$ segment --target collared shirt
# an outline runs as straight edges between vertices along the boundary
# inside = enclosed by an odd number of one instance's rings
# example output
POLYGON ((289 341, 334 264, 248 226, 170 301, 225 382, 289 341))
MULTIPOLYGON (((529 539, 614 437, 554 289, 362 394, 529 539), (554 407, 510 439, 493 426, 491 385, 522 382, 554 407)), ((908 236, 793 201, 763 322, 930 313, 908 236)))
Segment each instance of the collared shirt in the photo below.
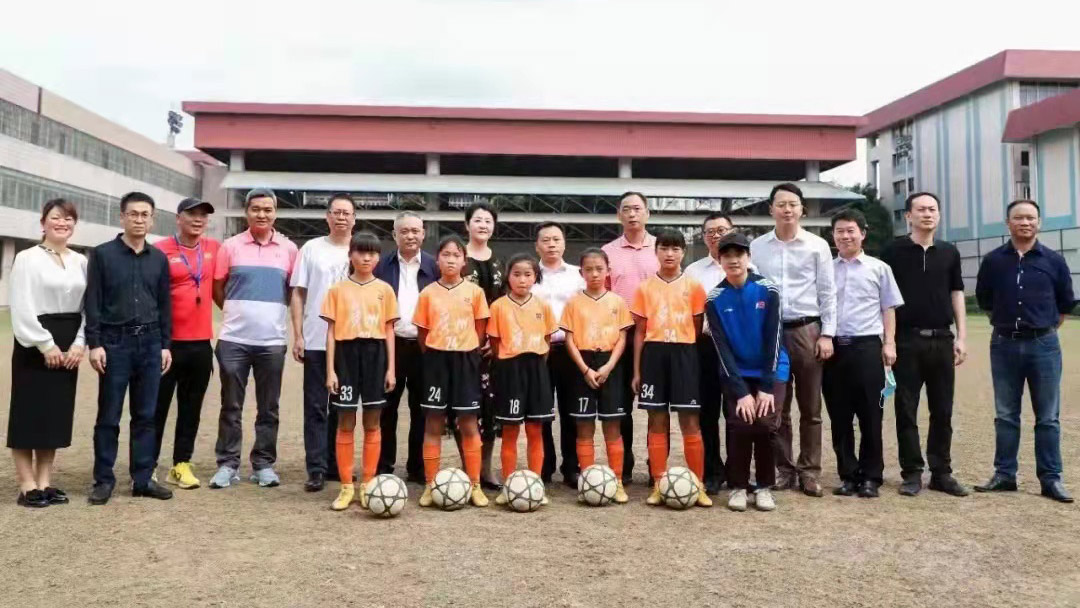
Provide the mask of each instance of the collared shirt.
POLYGON ((209 237, 201 237, 197 246, 193 248, 182 245, 176 237, 169 237, 158 241, 155 246, 165 254, 169 265, 173 333, 172 338, 177 341, 204 341, 213 339, 213 303, 212 288, 217 254, 221 243, 209 237))
POLYGON ((790 321, 805 317, 820 317, 822 325, 821 334, 825 336, 836 336, 836 293, 831 251, 825 240, 799 227, 792 240, 786 242, 779 239, 774 230, 751 241, 751 257, 759 272, 780 287, 782 320, 790 321))
MULTIPOLYGON (((578 266, 562 262, 560 266, 553 269, 540 263, 542 280, 534 285, 531 292, 546 301, 551 308, 556 320, 560 319, 568 301, 585 288, 585 283, 578 266)), ((561 343, 565 341, 565 333, 564 329, 558 329, 551 337, 551 343, 561 343)))
POLYGON ((87 271, 86 312, 86 341, 90 348, 103 347, 102 332, 111 327, 118 327, 157 324, 161 335, 162 349, 169 349, 172 336, 169 269, 165 253, 146 242, 138 254, 119 236, 92 249, 87 271))
POLYGON ((421 253, 417 253, 411 261, 407 261, 399 252, 397 256, 400 271, 397 288, 397 296, 400 319, 395 326, 395 334, 399 337, 407 339, 416 339, 418 335, 417 326, 412 322, 419 296, 420 290, 418 278, 421 265, 421 253))
MULTIPOLYGON (((38 317, 45 314, 82 313, 87 282, 87 257, 68 248, 61 256, 63 267, 43 245, 38 245, 24 250, 16 254, 10 273, 9 307, 11 316, 12 332, 19 344, 26 348, 35 347, 43 354, 57 345, 51 332, 43 326, 38 317)), ((83 324, 79 329, 72 345, 85 346, 85 316, 83 324)))
POLYGON ((327 323, 320 315, 325 297, 332 286, 348 277, 350 273, 349 252, 349 244, 337 245, 325 236, 309 240, 299 251, 291 275, 290 286, 306 289, 304 301, 302 329, 305 350, 325 351, 327 340, 327 323))
POLYGON ((628 306, 632 304, 638 286, 644 281, 658 272, 660 267, 655 250, 656 237, 646 232, 641 245, 633 245, 626 238, 625 234, 602 247, 609 259, 610 277, 609 275, 610 288, 626 302, 628 306))
POLYGON ((935 239, 929 247, 925 248, 911 239, 910 234, 896 238, 883 252, 881 259, 890 266, 905 303, 896 313, 897 329, 948 329, 953 323, 952 292, 964 290, 959 251, 951 243, 935 239))
POLYGON ((1061 255, 1037 241, 1031 250, 1021 256, 1010 240, 983 257, 977 277, 976 296, 980 308, 991 313, 991 325, 997 329, 1006 331, 1030 329, 1049 329, 1058 326, 1059 315, 1069 313, 1075 305, 1070 269, 1061 255))
POLYGON ((862 253, 849 260, 839 256, 833 261, 837 292, 837 336, 880 336, 884 332, 882 313, 890 308, 903 306, 904 300, 894 278, 890 267, 877 258, 862 253))
MULTIPOLYGON (((697 280, 703 287, 707 293, 720 284, 727 275, 718 261, 710 255, 708 255, 688 265, 684 271, 689 276, 697 280)), ((710 331, 708 325, 707 317, 703 322, 702 334, 707 337, 710 331)))
POLYGON ((296 244, 275 230, 266 244, 260 244, 248 230, 224 241, 219 252, 215 273, 215 281, 226 281, 222 324, 218 339, 253 346, 278 346, 287 344, 286 327, 290 276, 298 254, 296 244))

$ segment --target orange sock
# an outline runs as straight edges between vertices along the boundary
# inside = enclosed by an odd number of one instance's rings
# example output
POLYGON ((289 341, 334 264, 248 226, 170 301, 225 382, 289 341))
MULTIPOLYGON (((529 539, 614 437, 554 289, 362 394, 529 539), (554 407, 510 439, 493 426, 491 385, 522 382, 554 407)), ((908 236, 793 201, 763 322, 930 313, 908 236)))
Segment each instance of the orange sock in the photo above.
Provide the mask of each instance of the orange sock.
POLYGON ((647 451, 649 456, 650 474, 655 483, 659 478, 667 469, 669 438, 667 433, 656 433, 649 431, 647 440, 648 444, 647 451))
POLYGON ((426 437, 423 446, 423 455, 425 479, 428 484, 432 484, 435 477, 439 470, 441 463, 441 438, 430 439, 426 437))
POLYGON ((699 480, 703 480, 704 460, 704 451, 702 435, 700 431, 696 433, 683 435, 684 449, 685 458, 689 469, 697 476, 699 480))
POLYGON ((614 472, 617 479, 621 481, 623 472, 624 446, 621 436, 618 440, 605 441, 609 465, 614 472))
POLYGON ((343 484, 349 484, 353 483, 354 452, 355 450, 353 430, 346 430, 340 427, 338 427, 336 437, 336 457, 340 482, 343 484))
POLYGON ((520 426, 516 424, 504 423, 502 429, 501 461, 502 471, 502 475, 504 479, 513 472, 516 468, 518 452, 517 446, 520 430, 520 426))
POLYGON ((377 427, 373 429, 364 429, 362 473, 362 481, 365 485, 369 480, 375 476, 381 451, 381 429, 377 427))
POLYGON ((528 468, 537 475, 541 474, 544 458, 544 452, 543 437, 542 433, 543 423, 539 422, 527 422, 525 425, 527 440, 527 452, 528 468))
POLYGON ((481 461, 482 451, 482 441, 479 433, 471 436, 462 435, 462 439, 464 462, 464 468, 471 481, 475 484, 480 482, 481 461))
POLYGON ((576 452, 580 469, 583 470, 595 463, 595 451, 593 439, 578 438, 576 444, 576 452))

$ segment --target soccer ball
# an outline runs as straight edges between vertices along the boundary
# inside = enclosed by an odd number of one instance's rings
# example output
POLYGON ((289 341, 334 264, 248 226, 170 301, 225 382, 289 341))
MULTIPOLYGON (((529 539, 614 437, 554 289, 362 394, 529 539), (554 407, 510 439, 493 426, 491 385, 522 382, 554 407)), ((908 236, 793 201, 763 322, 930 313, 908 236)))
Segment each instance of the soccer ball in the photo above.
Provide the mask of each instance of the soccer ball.
POLYGON ((700 492, 700 484, 695 474, 686 467, 671 467, 659 477, 658 486, 661 496, 668 507, 679 510, 686 509, 696 503, 700 492))
POLYGON ((367 500, 367 507, 371 513, 381 517, 388 518, 396 516, 403 510, 408 498, 408 492, 405 483, 398 477, 391 474, 382 474, 370 479, 363 489, 367 500))
POLYGON ((432 495, 433 503, 444 510, 451 511, 460 509, 468 503, 470 495, 472 483, 467 474, 459 468, 447 468, 438 472, 433 481, 432 495))
POLYGON ((545 488, 540 476, 530 470, 524 469, 512 472, 505 480, 503 492, 506 496, 508 506, 513 510, 519 512, 533 512, 540 506, 545 494, 545 488))
POLYGON ((578 478, 578 496, 581 501, 592 506, 603 506, 611 503, 614 499, 617 487, 617 479, 613 470, 606 465, 594 464, 582 470, 578 478))

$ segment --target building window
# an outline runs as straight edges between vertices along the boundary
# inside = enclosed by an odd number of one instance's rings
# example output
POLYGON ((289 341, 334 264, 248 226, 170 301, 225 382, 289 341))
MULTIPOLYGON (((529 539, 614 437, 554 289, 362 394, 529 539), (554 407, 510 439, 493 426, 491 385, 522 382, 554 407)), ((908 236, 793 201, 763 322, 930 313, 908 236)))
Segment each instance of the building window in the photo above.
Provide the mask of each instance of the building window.
POLYGON ((914 178, 908 178, 907 183, 907 188, 909 193, 915 191, 915 182, 914 178))
POLYGON ((1078 87, 1078 83, 1074 82, 1020 82, 1020 107, 1027 106, 1073 90, 1078 87))
POLYGON ((878 135, 874 134, 875 135, 871 135, 868 139, 868 144, 871 149, 876 148, 878 144, 878 135))
POLYGON ((905 187, 906 183, 904 179, 899 181, 893 182, 893 191, 894 197, 902 199, 906 197, 906 189, 905 187))
POLYGON ((879 161, 875 160, 871 162, 871 170, 869 178, 871 182, 871 186, 876 190, 879 189, 880 177, 880 170, 879 161))

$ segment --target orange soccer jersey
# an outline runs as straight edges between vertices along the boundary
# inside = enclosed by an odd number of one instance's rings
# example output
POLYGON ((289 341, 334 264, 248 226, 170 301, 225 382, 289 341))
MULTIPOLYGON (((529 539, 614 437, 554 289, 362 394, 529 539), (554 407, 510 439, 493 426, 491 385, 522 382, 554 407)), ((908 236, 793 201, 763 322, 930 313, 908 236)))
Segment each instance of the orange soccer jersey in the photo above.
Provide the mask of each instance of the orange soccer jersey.
POLYGON ((519 304, 505 295, 492 303, 490 310, 491 317, 487 327, 488 335, 499 339, 498 359, 508 359, 526 353, 545 354, 550 350, 546 337, 557 331, 558 327, 550 306, 540 298, 530 295, 528 300, 523 304, 519 304))
POLYGON ((437 350, 469 352, 480 347, 475 328, 475 321, 488 318, 490 314, 483 289, 470 282, 464 280, 452 287, 446 287, 437 281, 432 283, 420 292, 413 319, 414 324, 427 330, 426 346, 437 350))
POLYGON ((706 295, 701 283, 683 274, 669 282, 655 274, 641 284, 635 294, 631 310, 635 316, 646 319, 646 328, 645 341, 652 342, 683 343, 692 344, 696 342, 695 328, 693 316, 704 314, 706 295))
POLYGON ((365 283, 359 283, 350 277, 338 282, 331 287, 324 299, 320 315, 323 318, 334 322, 334 340, 345 341, 359 338, 370 339, 384 339, 386 323, 398 319, 399 315, 396 297, 390 285, 378 279, 373 279, 365 283))
POLYGON ((583 292, 579 293, 569 300, 563 313, 560 325, 563 329, 572 334, 575 346, 580 350, 609 352, 613 350, 620 336, 621 331, 633 326, 633 320, 625 301, 612 291, 607 291, 597 299, 583 292))

